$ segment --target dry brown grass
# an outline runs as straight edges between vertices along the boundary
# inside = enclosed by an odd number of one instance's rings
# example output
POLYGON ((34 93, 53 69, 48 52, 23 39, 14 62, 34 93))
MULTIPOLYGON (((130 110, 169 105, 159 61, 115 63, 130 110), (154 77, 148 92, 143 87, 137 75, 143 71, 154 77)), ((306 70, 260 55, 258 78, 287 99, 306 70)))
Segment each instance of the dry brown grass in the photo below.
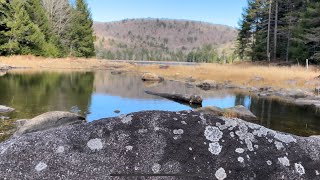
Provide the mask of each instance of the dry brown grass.
POLYGON ((80 69, 105 69, 111 66, 113 66, 117 64, 118 63, 114 63, 103 60, 92 59, 76 58, 48 58, 29 56, 16 56, 6 57, 0 56, 0 63, 1 63, 13 66, 22 67, 26 67, 38 70, 49 69, 75 69, 73 70, 80 69))
POLYGON ((88 70, 107 69, 117 66, 121 66, 121 69, 140 73, 149 72, 155 73, 170 79, 184 80, 191 77, 197 81, 208 80, 212 80, 219 82, 232 81, 233 84, 240 85, 260 87, 263 86, 271 86, 277 88, 314 88, 316 85, 310 82, 320 83, 314 78, 320 75, 318 67, 307 70, 305 68, 296 66, 290 67, 281 67, 261 65, 254 65, 250 63, 243 63, 230 65, 230 64, 223 65, 219 64, 200 64, 196 66, 171 66, 167 69, 160 69, 158 65, 138 65, 126 63, 112 62, 104 60, 91 59, 71 58, 57 59, 28 56, 13 56, 11 57, 0 57, 0 62, 8 65, 26 67, 30 67, 34 70, 73 70, 71 71, 82 69, 88 70), (251 80, 255 77, 263 77, 262 81, 251 80), (290 84, 290 80, 296 81, 296 83, 290 84))
POLYGON ((270 86, 278 88, 314 88, 314 85, 305 83, 309 81, 314 81, 315 77, 319 76, 320 72, 316 69, 306 71, 308 70, 302 67, 282 67, 254 65, 246 63, 246 64, 229 65, 213 64, 202 64, 198 66, 172 66, 168 69, 159 69, 159 67, 155 65, 149 66, 136 66, 135 69, 140 72, 151 72, 156 73, 165 77, 174 77, 178 79, 188 78, 192 77, 193 79, 200 80, 213 80, 219 82, 232 81, 233 84, 249 86, 270 86), (261 77, 264 79, 261 81, 256 81, 252 79, 255 77, 261 77), (297 82, 294 84, 290 84, 289 81, 294 80, 297 82))

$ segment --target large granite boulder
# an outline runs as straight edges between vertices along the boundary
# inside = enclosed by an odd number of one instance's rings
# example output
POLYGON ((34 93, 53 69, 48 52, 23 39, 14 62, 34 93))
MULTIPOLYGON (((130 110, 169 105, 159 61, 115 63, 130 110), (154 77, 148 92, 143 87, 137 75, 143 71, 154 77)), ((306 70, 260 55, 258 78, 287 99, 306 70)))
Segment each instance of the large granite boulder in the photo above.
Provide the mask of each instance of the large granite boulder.
POLYGON ((18 136, 29 133, 46 130, 48 129, 66 125, 81 123, 85 121, 85 118, 76 114, 67 112, 58 111, 54 111, 52 112, 48 112, 38 116, 29 120, 23 119, 25 120, 18 120, 16 124, 18 129, 17 130, 14 134, 14 136, 18 136))
POLYGON ((218 118, 214 116, 197 112, 171 112, 145 111, 119 117, 104 119, 85 124, 72 125, 44 131, 27 134, 9 140, 0 144, 0 173, 2 179, 129 179, 255 179, 259 180, 264 179, 320 179, 320 137, 300 137, 271 130, 255 124, 249 123, 239 119, 218 118))

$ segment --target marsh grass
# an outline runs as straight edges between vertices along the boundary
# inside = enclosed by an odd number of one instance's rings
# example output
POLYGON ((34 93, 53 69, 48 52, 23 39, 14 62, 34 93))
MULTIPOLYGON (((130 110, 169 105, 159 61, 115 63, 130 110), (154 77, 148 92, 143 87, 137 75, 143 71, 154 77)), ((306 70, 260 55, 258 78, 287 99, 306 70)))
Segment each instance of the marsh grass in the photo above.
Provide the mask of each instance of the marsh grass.
POLYGON ((217 82, 221 82, 230 81, 234 84, 239 85, 260 87, 263 86, 270 86, 278 88, 314 88, 314 84, 307 84, 308 81, 314 81, 316 77, 320 74, 318 69, 316 68, 308 70, 302 67, 297 66, 289 67, 280 67, 272 66, 254 65, 246 63, 244 64, 229 65, 213 64, 201 64, 197 66, 171 66, 167 69, 160 69, 159 66, 154 65, 146 66, 140 66, 136 67, 136 70, 142 72, 151 72, 156 73, 165 77, 174 77, 178 79, 191 78, 201 81, 202 80, 213 80, 217 82), (258 77, 264 79, 259 81, 258 81, 253 78, 258 77), (294 84, 290 83, 292 81, 296 82, 294 84))
POLYGON ((285 88, 289 89, 300 88, 315 88, 316 84, 320 84, 319 80, 314 79, 320 75, 319 68, 315 67, 312 67, 308 70, 301 66, 283 67, 263 65, 259 65, 246 62, 234 64, 201 64, 193 66, 171 66, 167 69, 160 69, 158 65, 138 65, 134 63, 128 63, 94 59, 72 58, 55 59, 30 56, 13 56, 9 57, 0 57, 0 63, 2 63, 14 66, 29 67, 35 70, 51 70, 56 69, 68 71, 69 70, 73 71, 82 69, 99 70, 106 70, 118 65, 121 70, 131 71, 140 73, 149 72, 155 73, 170 79, 185 80, 192 77, 194 79, 198 81, 209 80, 220 82, 231 81, 234 85, 255 86, 255 87, 270 86, 276 88, 285 88), (264 79, 262 80, 255 80, 255 76, 264 79), (317 81, 314 83, 306 83, 313 81, 317 81))

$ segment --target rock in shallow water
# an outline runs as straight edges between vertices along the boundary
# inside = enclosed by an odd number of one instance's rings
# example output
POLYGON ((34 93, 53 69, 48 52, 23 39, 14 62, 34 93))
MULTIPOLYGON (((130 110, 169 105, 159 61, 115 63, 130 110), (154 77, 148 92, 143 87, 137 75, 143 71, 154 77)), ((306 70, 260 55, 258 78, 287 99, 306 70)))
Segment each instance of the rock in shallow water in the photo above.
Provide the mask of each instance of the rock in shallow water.
POLYGON ((320 139, 315 137, 304 138, 271 130, 255 124, 249 123, 239 119, 218 118, 214 116, 191 111, 177 112, 145 111, 115 118, 110 118, 83 124, 63 127, 40 132, 32 133, 8 140, 0 145, 0 173, 2 178, 7 179, 120 179, 125 177, 117 177, 117 175, 139 175, 168 174, 177 176, 158 177, 166 179, 288 179, 319 179, 320 165, 320 139), (174 134, 178 129, 182 133, 174 134))
POLYGON ((236 117, 241 119, 248 120, 257 120, 257 117, 249 110, 245 107, 241 105, 239 105, 231 108, 227 108, 223 109, 218 107, 213 106, 209 106, 196 109, 195 111, 201 112, 217 116, 222 116, 226 114, 231 114, 236 117))
POLYGON ((85 121, 85 118, 73 113, 56 111, 52 111, 54 112, 48 112, 29 120, 18 120, 16 123, 18 129, 15 133, 14 136, 18 136, 29 133, 34 132, 41 131, 65 125, 75 124, 80 123, 85 121))

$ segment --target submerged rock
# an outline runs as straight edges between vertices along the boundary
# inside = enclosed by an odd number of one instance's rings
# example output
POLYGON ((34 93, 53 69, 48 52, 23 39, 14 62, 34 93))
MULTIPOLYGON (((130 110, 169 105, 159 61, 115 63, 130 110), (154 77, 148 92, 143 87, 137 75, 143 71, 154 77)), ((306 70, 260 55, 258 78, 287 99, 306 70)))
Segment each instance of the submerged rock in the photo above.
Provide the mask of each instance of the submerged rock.
POLYGON ((8 113, 13 111, 16 109, 13 108, 1 105, 0 106, 0 113, 8 113))
POLYGON ((249 110, 245 107, 241 105, 236 106, 231 108, 227 108, 223 109, 218 107, 212 106, 205 107, 197 109, 194 111, 201 112, 213 115, 218 116, 230 115, 241 119, 248 120, 257 120, 257 117, 249 110))
POLYGON ((29 134, 14 138, 0 144, 0 170, 1 178, 8 179, 118 179, 133 175, 137 178, 144 178, 144 175, 154 175, 153 179, 162 178, 167 174, 167 179, 268 179, 319 179, 320 155, 320 138, 314 137, 303 137, 282 133, 238 119, 219 118, 211 115, 188 111, 178 112, 145 111, 114 118, 103 119, 89 123, 63 127, 29 134))
POLYGON ((196 85, 198 87, 201 89, 205 90, 216 89, 222 88, 225 86, 221 83, 216 83, 215 81, 211 80, 206 80, 196 85))
POLYGON ((201 96, 195 95, 179 94, 164 93, 149 91, 145 91, 147 94, 154 95, 169 99, 177 101, 179 101, 191 104, 202 104, 203 98, 202 100, 201 96))
POLYGON ((66 125, 82 123, 86 119, 76 114, 71 113, 67 112, 54 111, 52 112, 48 112, 29 120, 18 120, 16 123, 18 128, 14 135, 14 136, 18 136, 29 133, 46 130, 48 129, 66 125))
POLYGON ((152 73, 145 73, 144 75, 143 73, 142 80, 145 81, 163 81, 164 79, 164 78, 152 73))

